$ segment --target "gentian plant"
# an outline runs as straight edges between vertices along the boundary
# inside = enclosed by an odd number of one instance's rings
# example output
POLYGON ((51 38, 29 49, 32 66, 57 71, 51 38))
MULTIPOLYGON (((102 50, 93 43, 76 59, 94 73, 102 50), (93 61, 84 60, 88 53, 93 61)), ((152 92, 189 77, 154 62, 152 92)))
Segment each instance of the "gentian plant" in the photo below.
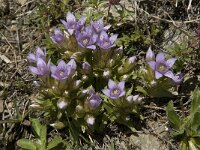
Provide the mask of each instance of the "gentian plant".
POLYGON ((168 90, 182 81, 182 76, 178 74, 173 74, 172 67, 176 60, 175 58, 165 59, 164 54, 161 52, 155 56, 154 52, 149 48, 146 55, 146 60, 142 67, 137 67, 137 60, 136 56, 127 57, 123 55, 123 47, 118 48, 114 46, 117 39, 118 34, 108 34, 109 25, 104 26, 102 17, 96 21, 90 20, 88 25, 85 17, 81 17, 78 21, 72 12, 68 12, 65 20, 61 20, 64 26, 64 30, 57 29, 56 27, 51 35, 51 41, 59 51, 61 57, 54 62, 47 58, 46 53, 41 48, 37 48, 35 53, 30 53, 27 57, 30 63, 30 72, 38 77, 43 82, 39 82, 41 91, 38 97, 33 100, 31 106, 33 110, 38 110, 43 111, 44 117, 49 118, 49 124, 57 129, 61 129, 65 127, 69 128, 71 134, 75 139, 79 136, 78 132, 85 132, 85 130, 97 131, 101 131, 107 122, 117 122, 125 125, 135 131, 133 121, 131 117, 135 115, 141 119, 143 118, 140 112, 140 105, 146 94, 150 96, 159 94, 159 91, 152 91, 152 89, 158 88, 162 85, 168 90))
POLYGON ((141 69, 139 72, 140 77, 142 77, 145 82, 143 83, 144 87, 142 90, 146 92, 142 92, 151 96, 158 97, 169 97, 173 96, 172 89, 173 86, 181 83, 182 79, 183 79, 183 75, 180 73, 175 74, 172 68, 176 61, 176 58, 172 58, 166 59, 165 57, 165 53, 163 52, 159 52, 156 56, 155 54, 150 47, 147 52, 146 55, 146 61, 148 65, 141 69))

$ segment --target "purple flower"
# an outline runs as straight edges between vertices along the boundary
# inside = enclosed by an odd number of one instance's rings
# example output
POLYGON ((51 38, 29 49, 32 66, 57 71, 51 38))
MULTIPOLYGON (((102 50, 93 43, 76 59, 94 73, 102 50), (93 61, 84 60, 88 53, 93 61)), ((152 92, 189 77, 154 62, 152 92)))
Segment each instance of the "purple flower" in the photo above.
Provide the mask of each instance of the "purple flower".
POLYGON ((32 62, 36 63, 38 58, 40 58, 44 60, 45 62, 46 58, 46 53, 45 49, 44 51, 39 47, 37 47, 35 53, 29 53, 27 57, 27 59, 31 62, 32 62))
POLYGON ((56 28, 54 28, 54 32, 51 37, 52 41, 57 44, 61 43, 64 39, 64 33, 58 29, 56 28))
POLYGON ((92 93, 88 99, 88 104, 90 108, 94 110, 98 108, 100 105, 102 101, 101 97, 96 93, 92 93))
POLYGON ((84 62, 82 65, 83 72, 87 74, 88 73, 89 73, 91 69, 91 65, 87 62, 84 62))
POLYGON ((113 43, 116 41, 118 35, 116 34, 115 34, 110 37, 108 37, 108 34, 104 31, 102 31, 98 40, 97 41, 98 46, 103 49, 109 49, 115 46, 113 43))
POLYGON ((67 66, 70 70, 70 74, 74 74, 76 70, 76 66, 77 68, 76 63, 74 59, 71 59, 67 64, 67 66))
POLYGON ((49 74, 50 63, 50 59, 47 64, 43 59, 39 58, 37 60, 36 66, 37 65, 36 67, 30 66, 29 65, 29 69, 31 72, 33 74, 41 76, 44 76, 49 74))
POLYGON ((78 32, 75 36, 78 42, 78 43, 81 47, 95 50, 96 48, 97 47, 93 44, 95 43, 97 38, 93 33, 91 25, 88 25, 82 32, 78 32))
POLYGON ((122 81, 117 84, 112 80, 110 78, 108 82, 108 88, 110 89, 103 89, 102 91, 104 94, 112 99, 117 99, 125 95, 124 86, 125 86, 125 82, 123 81, 122 81))
POLYGON ((155 55, 151 48, 152 47, 149 47, 147 52, 146 55, 146 60, 147 62, 152 61, 156 60, 155 59, 155 55))
POLYGON ((170 72, 166 75, 166 76, 172 79, 173 83, 176 84, 180 84, 180 83, 183 79, 183 74, 181 73, 179 73, 175 75, 174 73, 170 72))
POLYGON ((83 17, 78 20, 80 21, 77 21, 74 15, 70 12, 68 12, 66 16, 66 22, 65 20, 61 20, 61 21, 70 34, 71 36, 76 30, 80 30, 82 29, 87 18, 88 17, 83 17))
POLYGON ((173 82, 176 84, 180 84, 180 83, 183 79, 183 74, 179 73, 180 74, 177 74, 173 76, 172 77, 173 82))
POLYGON ((128 63, 130 64, 134 64, 137 58, 135 57, 137 56, 133 56, 129 58, 128 59, 128 63))
POLYGON ((107 31, 111 26, 112 25, 108 25, 104 27, 103 19, 101 18, 98 20, 93 22, 92 20, 91 23, 91 24, 96 34, 99 34, 103 31, 107 31))
POLYGON ((72 69, 70 65, 66 64, 63 60, 61 60, 58 62, 58 66, 51 66, 51 74, 52 72, 51 76, 56 79, 59 80, 63 80, 67 79, 70 74, 71 70, 72 69))
POLYGON ((153 70, 155 71, 155 75, 156 79, 158 79, 164 76, 171 78, 173 77, 171 75, 173 74, 170 70, 175 62, 176 60, 176 58, 171 58, 167 60, 165 60, 164 54, 165 53, 161 52, 159 53, 158 53, 156 57, 156 61, 149 61, 148 63, 153 70))

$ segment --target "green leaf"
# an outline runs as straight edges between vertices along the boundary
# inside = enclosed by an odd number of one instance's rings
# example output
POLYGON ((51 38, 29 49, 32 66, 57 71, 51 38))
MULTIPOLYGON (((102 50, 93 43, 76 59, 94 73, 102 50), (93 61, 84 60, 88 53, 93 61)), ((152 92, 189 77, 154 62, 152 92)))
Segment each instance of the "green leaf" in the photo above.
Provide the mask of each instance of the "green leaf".
POLYGON ((42 127, 42 126, 39 121, 38 119, 31 118, 30 120, 32 124, 31 124, 33 128, 35 133, 36 133, 39 138, 41 134, 41 132, 40 134, 42 127))
POLYGON ((139 86, 137 86, 136 89, 137 92, 140 92, 144 94, 144 95, 148 95, 146 91, 143 87, 139 86))
POLYGON ((194 113, 196 111, 197 107, 200 107, 200 90, 197 88, 193 91, 192 96, 191 109, 191 113, 194 113))
POLYGON ((188 149, 187 146, 188 144, 184 141, 183 140, 180 144, 180 150, 187 150, 188 149))
POLYGON ((191 139, 196 146, 200 149, 200 136, 196 138, 191 138, 191 139))
POLYGON ((57 137, 55 138, 51 141, 48 143, 47 150, 53 149, 54 148, 58 146, 62 143, 62 138, 61 137, 57 137))
POLYGON ((200 129, 200 112, 196 112, 194 115, 192 122, 192 128, 195 130, 193 131, 198 131, 196 130, 200 129))
POLYGON ((191 140, 190 142, 189 140, 189 149, 194 150, 198 150, 198 149, 191 140))
POLYGON ((46 142, 47 134, 47 130, 46 126, 41 126, 40 134, 40 138, 42 145, 43 148, 46 148, 46 142))
POLYGON ((131 94, 133 90, 133 86, 131 86, 131 88, 126 92, 126 96, 132 95, 131 94))
POLYGON ((173 106, 173 101, 170 101, 167 106, 166 111, 168 120, 169 120, 172 125, 174 129, 179 130, 182 123, 182 122, 179 117, 176 113, 173 106))
POLYGON ((27 139, 21 139, 17 141, 17 145, 23 149, 28 150, 37 150, 37 144, 27 139))

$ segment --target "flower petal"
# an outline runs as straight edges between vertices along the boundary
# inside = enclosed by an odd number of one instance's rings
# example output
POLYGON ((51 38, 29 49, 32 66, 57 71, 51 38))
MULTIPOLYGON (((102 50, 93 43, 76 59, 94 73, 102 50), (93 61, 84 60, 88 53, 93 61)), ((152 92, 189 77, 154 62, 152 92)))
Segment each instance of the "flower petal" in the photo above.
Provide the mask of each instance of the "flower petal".
POLYGON ((106 32, 104 31, 102 31, 99 38, 101 41, 105 39, 108 39, 108 36, 106 32))
POLYGON ((89 49, 95 50, 96 48, 96 46, 95 45, 91 45, 86 47, 89 49))
POLYGON ((112 25, 108 25, 103 28, 105 32, 106 31, 111 27, 111 26, 112 25))
POLYGON ((151 61, 147 63, 149 64, 149 65, 154 71, 156 68, 156 62, 155 61, 151 61))
POLYGON ((76 22, 76 19, 74 15, 70 12, 68 12, 66 18, 67 22, 76 22))
POLYGON ((37 60, 37 67, 41 67, 46 68, 47 64, 46 63, 43 59, 39 58, 37 60))
POLYGON ((102 91, 106 96, 110 97, 110 90, 108 89, 103 89, 102 91))
POLYGON ((84 24, 87 19, 87 18, 88 17, 84 16, 80 18, 78 22, 79 25, 84 25, 84 24))
POLYGON ((45 54, 40 47, 37 47, 36 50, 36 55, 39 56, 45 56, 45 54))
POLYGON ((40 73, 36 67, 30 66, 29 65, 29 69, 31 73, 36 75, 40 75, 40 73))
POLYGON ((69 34, 72 35, 73 34, 75 30, 73 29, 68 29, 69 34))
POLYGON ((108 84, 108 88, 111 89, 115 88, 117 85, 116 84, 113 80, 109 79, 108 84))
POLYGON ((157 54, 156 58, 156 62, 161 62, 165 61, 164 53, 162 52, 161 52, 157 54))
POLYGON ((157 71, 155 71, 155 78, 158 79, 162 77, 163 75, 157 71))
POLYGON ((59 60, 57 68, 60 70, 66 71, 65 70, 67 69, 67 65, 66 64, 63 60, 59 60))
POLYGON ((122 91, 118 97, 121 97, 125 95, 125 91, 122 91))
POLYGON ((146 61, 148 62, 149 61, 153 61, 155 59, 155 55, 151 48, 152 47, 149 47, 147 52, 146 55, 146 61))
POLYGON ((66 29, 68 28, 67 22, 66 21, 61 19, 62 20, 60 20, 66 29))
POLYGON ((113 35, 108 39, 111 41, 112 45, 116 40, 118 36, 118 34, 115 34, 113 35))
POLYGON ((118 87, 122 92, 124 90, 125 82, 126 81, 122 81, 120 82, 119 82, 117 86, 118 86, 118 87))
POLYGON ((36 62, 36 58, 35 54, 31 53, 30 54, 29 53, 27 57, 28 61, 32 62, 36 62))
POLYGON ((172 67, 177 59, 175 58, 171 58, 166 61, 166 65, 170 68, 172 67))
POLYGON ((168 71, 163 75, 172 79, 174 78, 174 75, 172 71, 168 71))
POLYGON ((72 69, 76 70, 76 63, 74 59, 72 59, 66 64, 68 68, 69 67, 72 69))
POLYGON ((49 67, 51 68, 50 69, 53 75, 54 74, 57 72, 57 67, 53 65, 49 67))

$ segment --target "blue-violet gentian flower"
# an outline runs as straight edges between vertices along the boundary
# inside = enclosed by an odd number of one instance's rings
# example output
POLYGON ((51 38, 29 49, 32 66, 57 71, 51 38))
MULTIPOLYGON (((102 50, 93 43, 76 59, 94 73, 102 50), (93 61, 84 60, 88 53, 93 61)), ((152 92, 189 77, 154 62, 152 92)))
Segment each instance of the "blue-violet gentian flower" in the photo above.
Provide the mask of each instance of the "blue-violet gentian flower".
POLYGON ((94 110, 98 108, 100 105, 102 101, 101 96, 100 98, 99 94, 95 93, 93 93, 89 96, 88 100, 88 104, 90 108, 94 110))
POLYGON ((54 28, 54 31, 51 37, 52 41, 57 44, 61 43, 64 39, 64 33, 58 29, 56 28, 54 28))
POLYGON ((71 69, 68 65, 67 67, 67 64, 62 60, 59 61, 57 66, 53 66, 53 64, 50 69, 51 69, 51 76, 57 80, 63 80, 67 79, 70 73, 71 69))
POLYGON ((97 38, 93 33, 91 25, 87 25, 89 26, 86 26, 84 30, 82 32, 78 32, 75 36, 78 42, 78 43, 81 47, 90 49, 95 50, 96 48, 96 46, 94 45, 96 41, 97 38))
POLYGON ((29 53, 27 57, 27 59, 31 62, 32 62, 36 63, 38 58, 40 58, 44 60, 45 62, 46 60, 46 50, 43 51, 40 47, 37 47, 35 53, 29 53))
POLYGON ((104 31, 102 31, 100 35, 100 36, 97 41, 97 45, 101 48, 105 50, 108 49, 109 49, 115 46, 114 43, 116 40, 118 35, 116 34, 110 36, 112 37, 108 37, 108 34, 104 31))
POLYGON ((66 16, 66 22, 65 20, 61 20, 61 21, 65 27, 68 31, 70 35, 71 35, 78 30, 81 30, 83 27, 87 18, 88 17, 82 17, 77 21, 74 15, 70 12, 68 12, 66 16))
POLYGON ((172 78, 172 74, 173 74, 171 70, 170 70, 175 62, 176 60, 176 58, 171 58, 167 60, 165 60, 164 54, 165 53, 161 52, 157 54, 156 59, 155 61, 149 61, 148 63, 153 70, 155 71, 155 75, 156 79, 158 79, 164 76, 171 78, 172 78))
POLYGON ((104 94, 112 99, 114 99, 114 100, 119 98, 125 95, 125 91, 124 89, 125 83, 126 82, 122 81, 117 84, 113 81, 113 80, 109 79, 108 84, 108 89, 103 89, 102 91, 104 94))
POLYGON ((38 58, 36 63, 36 67, 30 66, 29 67, 29 71, 30 69, 31 73, 39 76, 44 76, 49 74, 50 64, 50 59, 47 64, 42 58, 38 58))
POLYGON ((104 27, 103 19, 101 18, 98 20, 93 22, 92 20, 90 24, 92 25, 93 29, 96 34, 99 34, 103 31, 107 31, 111 26, 112 25, 108 25, 104 27))

